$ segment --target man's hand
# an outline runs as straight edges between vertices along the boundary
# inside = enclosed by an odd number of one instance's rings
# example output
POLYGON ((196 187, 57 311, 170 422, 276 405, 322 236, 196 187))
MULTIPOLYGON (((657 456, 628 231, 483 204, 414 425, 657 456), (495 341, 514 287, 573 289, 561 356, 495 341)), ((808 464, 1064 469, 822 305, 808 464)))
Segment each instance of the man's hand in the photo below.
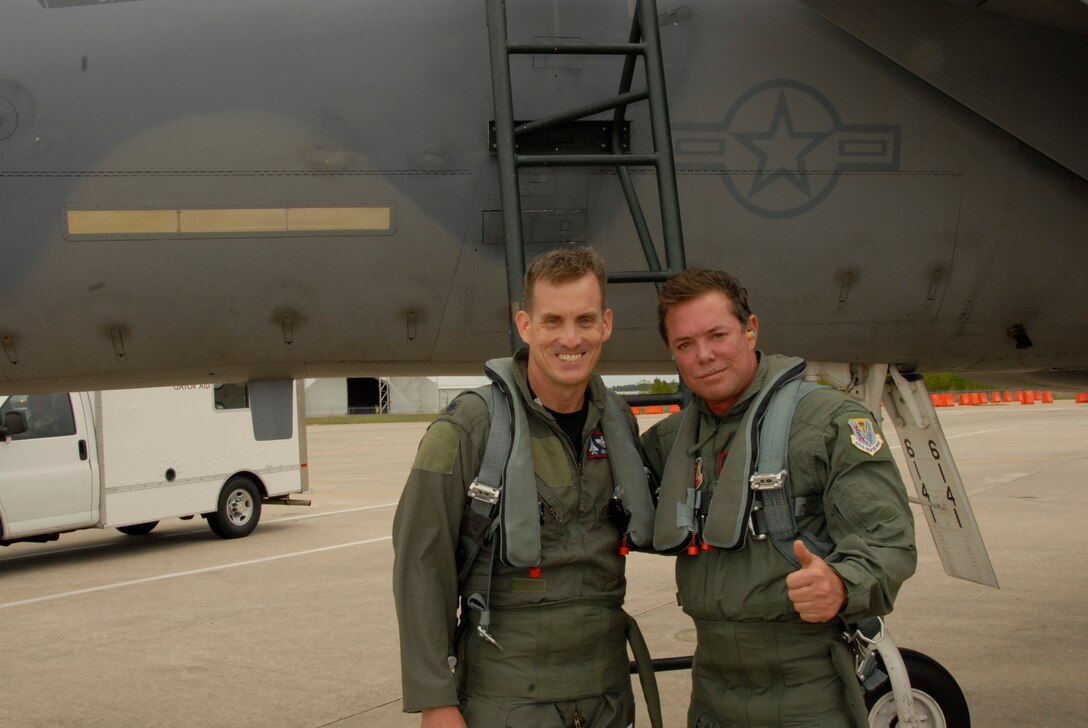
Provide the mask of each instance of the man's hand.
POLYGON ((466 724, 457 706, 442 706, 444 707, 428 708, 422 710, 421 728, 467 728, 466 724))
POLYGON ((789 598, 802 620, 812 623, 821 623, 829 621, 837 616, 847 601, 846 588, 840 576, 823 560, 809 551, 801 540, 793 542, 793 549, 802 567, 788 576, 786 582, 789 598))

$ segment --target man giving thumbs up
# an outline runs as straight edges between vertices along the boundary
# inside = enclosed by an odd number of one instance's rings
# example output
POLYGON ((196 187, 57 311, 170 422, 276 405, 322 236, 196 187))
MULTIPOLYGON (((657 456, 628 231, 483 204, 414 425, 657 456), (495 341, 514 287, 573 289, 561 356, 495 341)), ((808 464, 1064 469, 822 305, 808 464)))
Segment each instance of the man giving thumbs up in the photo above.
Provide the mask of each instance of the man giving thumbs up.
POLYGON ((738 280, 723 271, 692 270, 671 277, 659 294, 659 330, 693 396, 692 405, 651 427, 642 437, 648 467, 660 485, 654 540, 657 551, 677 554, 677 584, 682 607, 695 623, 697 637, 689 728, 778 728, 782 727, 865 728, 868 723, 860 686, 853 674, 853 656, 839 637, 841 622, 888 614, 902 582, 913 573, 916 562, 912 517, 901 478, 874 416, 863 405, 828 387, 817 388, 798 399, 788 430, 786 474, 771 474, 759 492, 748 487, 760 434, 759 420, 777 390, 801 376, 804 360, 761 353, 758 348, 759 323, 738 280), (792 514, 798 539, 790 545, 790 527, 780 528, 785 510, 792 514), (783 492, 782 502, 760 501, 770 489, 783 492), (774 508, 776 530, 771 532, 768 504, 774 508))
POLYGON ((800 569, 787 576, 788 597, 802 620, 812 623, 826 622, 835 618, 846 604, 846 588, 840 576, 820 558, 809 551, 801 540, 793 542, 793 550, 801 565, 800 569))

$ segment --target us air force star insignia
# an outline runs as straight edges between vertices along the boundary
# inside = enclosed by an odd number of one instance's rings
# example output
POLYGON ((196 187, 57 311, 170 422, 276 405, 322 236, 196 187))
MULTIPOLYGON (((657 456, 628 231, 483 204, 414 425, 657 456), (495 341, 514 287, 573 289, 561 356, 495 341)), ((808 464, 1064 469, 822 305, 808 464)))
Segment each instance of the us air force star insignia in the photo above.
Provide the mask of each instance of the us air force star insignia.
POLYGON ((900 171, 901 126, 897 125, 847 123, 826 95, 799 80, 778 78, 763 82, 741 93, 721 121, 679 122, 673 124, 673 141, 678 168, 683 172, 718 172, 728 192, 748 212, 771 219, 782 219, 801 215, 822 203, 846 174, 900 171))
POLYGON ((872 456, 876 454, 882 447, 884 443, 880 435, 877 434, 875 427, 872 421, 868 419, 849 419, 848 423, 852 431, 851 440, 852 444, 858 449, 872 456))

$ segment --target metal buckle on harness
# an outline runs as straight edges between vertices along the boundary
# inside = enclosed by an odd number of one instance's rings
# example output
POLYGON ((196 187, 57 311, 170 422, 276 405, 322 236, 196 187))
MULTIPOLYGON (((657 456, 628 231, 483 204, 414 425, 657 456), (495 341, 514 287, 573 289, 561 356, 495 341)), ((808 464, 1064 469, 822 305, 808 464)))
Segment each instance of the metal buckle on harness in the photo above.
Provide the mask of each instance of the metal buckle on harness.
MULTIPOLYGON (((751 490, 758 494, 765 491, 783 490, 788 471, 784 469, 776 473, 757 473, 750 476, 749 482, 751 490)), ((760 541, 768 539, 768 532, 766 520, 763 516, 763 505, 758 495, 753 497, 754 501, 749 511, 748 522, 749 532, 754 540, 760 541)))
POLYGON ((783 469, 777 473, 767 474, 755 473, 750 478, 750 488, 756 491, 781 490, 787 475, 787 470, 783 469))
POLYGON ((748 523, 749 531, 753 540, 760 541, 766 540, 768 537, 765 526, 765 521, 758 514, 762 513, 763 509, 762 505, 758 502, 753 504, 749 512, 748 523))
POLYGON ((858 679, 864 684, 871 676, 876 665, 877 652, 875 648, 876 644, 885 638, 885 625, 882 618, 875 618, 879 624, 879 632, 872 637, 867 636, 860 628, 856 628, 854 632, 844 631, 840 637, 851 647, 855 658, 855 673, 858 679))
POLYGON ((477 500, 493 505, 499 502, 501 492, 499 489, 484 485, 475 480, 470 485, 467 491, 468 497, 477 500))

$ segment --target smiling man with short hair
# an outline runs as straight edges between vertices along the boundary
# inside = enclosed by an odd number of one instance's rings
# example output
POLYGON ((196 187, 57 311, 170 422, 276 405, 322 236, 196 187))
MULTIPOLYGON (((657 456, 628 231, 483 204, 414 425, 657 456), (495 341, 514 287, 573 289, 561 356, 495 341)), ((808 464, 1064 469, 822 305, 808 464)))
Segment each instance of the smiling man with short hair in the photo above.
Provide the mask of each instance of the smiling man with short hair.
POLYGON ((465 570, 463 536, 476 530, 471 519, 489 510, 480 504, 478 480, 493 424, 483 391, 462 394, 433 422, 421 443, 394 520, 394 587, 400 631, 404 711, 422 711, 422 728, 534 728, 553 725, 628 728, 635 718, 625 642, 629 619, 622 609, 625 591, 624 559, 619 550, 629 522, 642 522, 648 543, 652 530, 652 504, 630 409, 592 373, 612 332, 612 312, 605 305, 605 274, 601 258, 589 248, 561 248, 535 259, 526 274, 526 308, 516 314, 516 325, 527 346, 510 359, 491 360, 484 369, 510 395, 514 444, 505 465, 505 485, 495 498, 502 501, 496 536, 485 541, 460 584, 457 571, 465 570), (507 528, 508 513, 528 513, 517 528, 507 528), (617 503, 617 483, 624 484, 626 499, 617 503))

